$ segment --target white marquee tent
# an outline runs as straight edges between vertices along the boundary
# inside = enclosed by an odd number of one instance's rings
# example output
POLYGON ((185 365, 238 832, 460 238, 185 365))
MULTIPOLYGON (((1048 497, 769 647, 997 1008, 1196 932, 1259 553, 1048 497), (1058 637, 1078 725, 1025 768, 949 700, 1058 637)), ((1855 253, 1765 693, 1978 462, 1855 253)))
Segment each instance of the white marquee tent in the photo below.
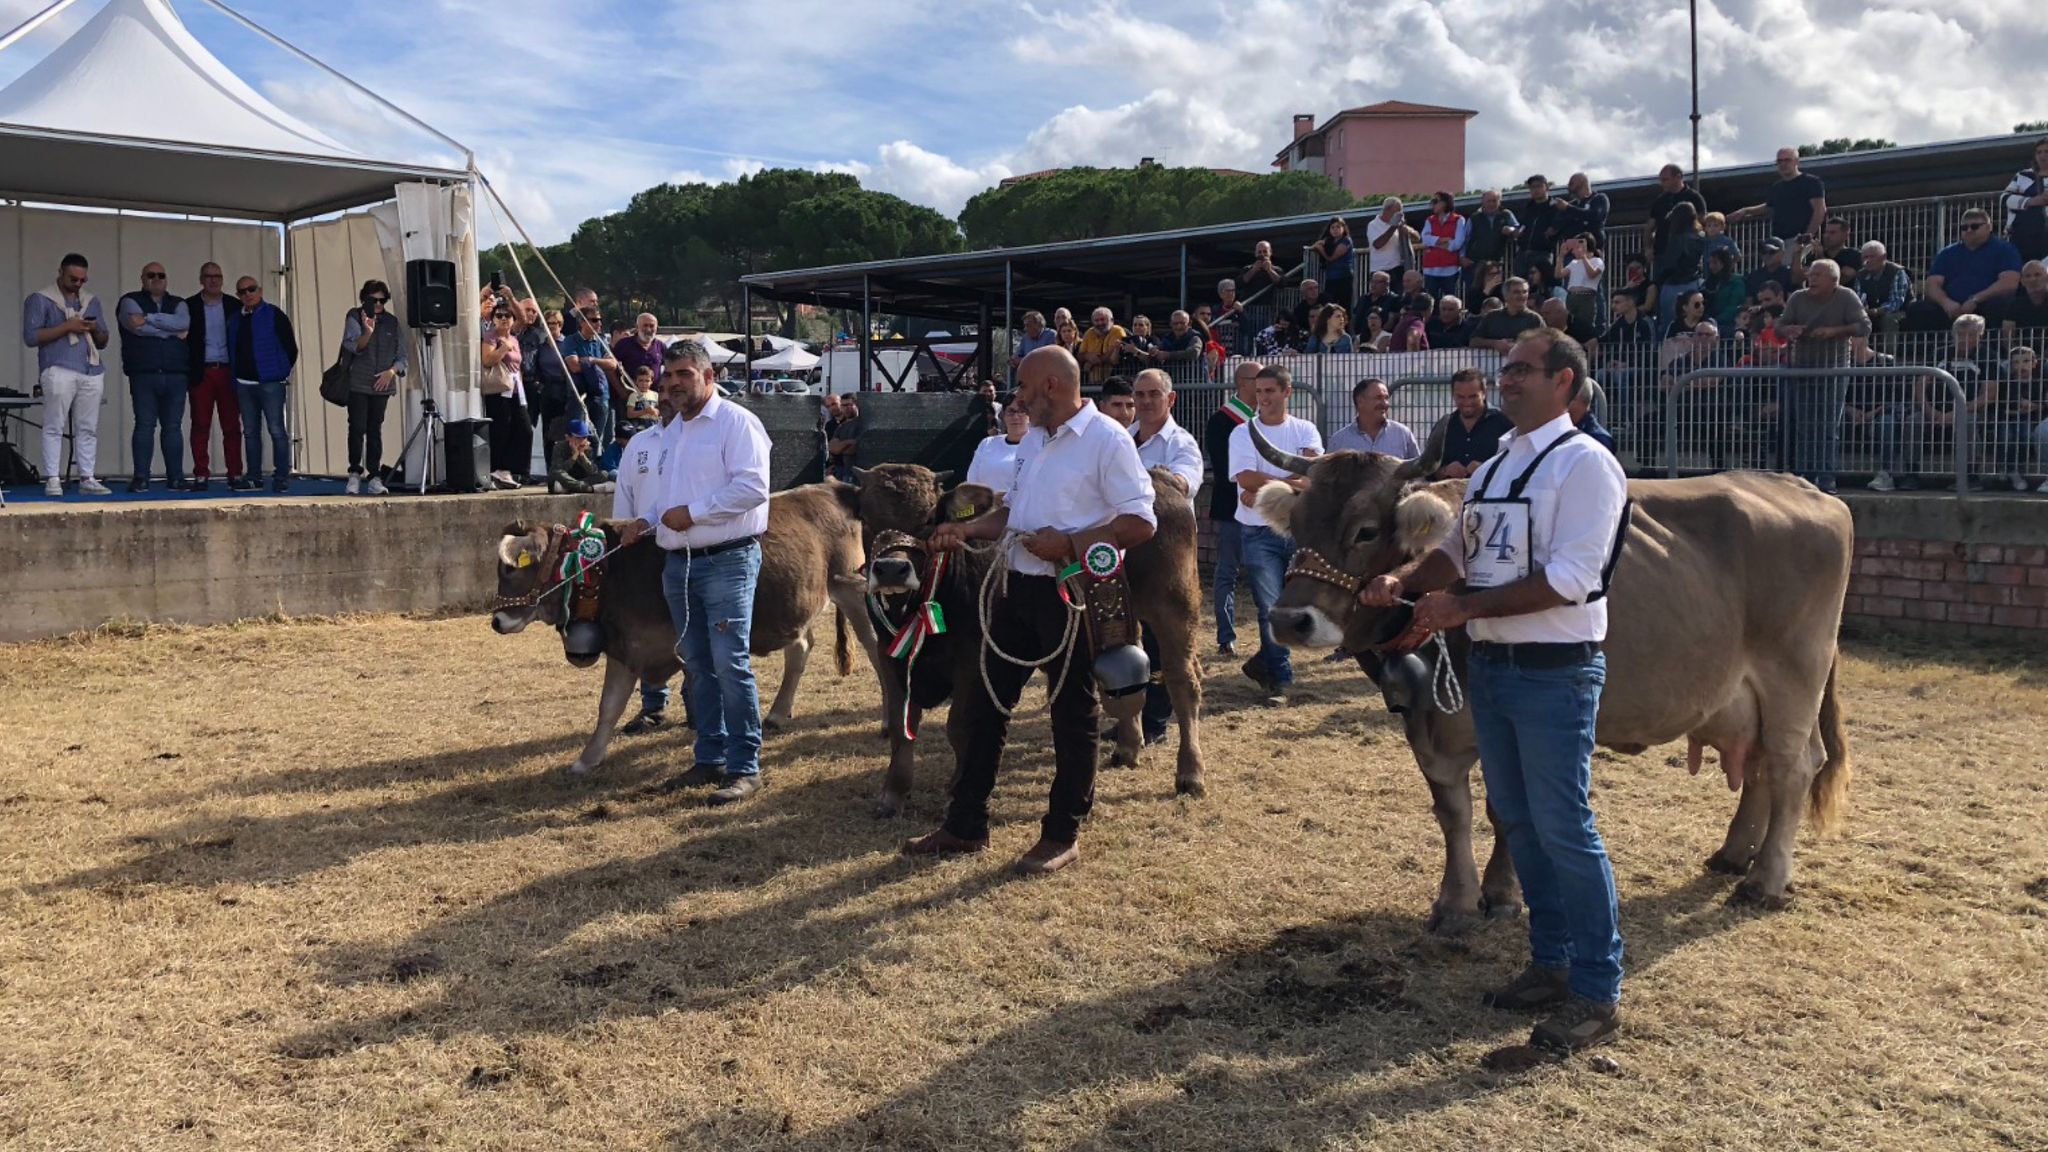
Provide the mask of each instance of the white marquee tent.
POLYGON ((750 363, 753 371, 792 371, 801 372, 813 370, 820 364, 821 358, 804 350, 799 344, 791 342, 766 357, 757 357, 750 363))
MULTIPOLYGON (((266 296, 290 313, 303 348, 290 407, 298 471, 341 472, 345 416, 317 398, 317 377, 338 348, 342 319, 364 279, 385 280, 403 316, 404 262, 414 257, 456 262, 460 323, 435 345, 431 389, 450 420, 481 415, 475 386, 478 282, 474 213, 477 178, 467 150, 386 103, 391 112, 430 133, 460 157, 460 163, 398 163, 363 154, 279 107, 238 77, 192 35, 165 0, 108 0, 100 10, 0 92, 0 199, 86 210, 0 206, 0 293, 13 302, 53 280, 58 256, 74 249, 92 260, 93 288, 111 314, 113 298, 137 286, 140 266, 155 259, 170 269, 173 291, 192 293, 199 263, 214 259, 230 276, 255 275, 266 281, 266 296), (176 138, 144 136, 138 129, 174 123, 176 138), (374 204, 372 212, 315 220, 374 204), (207 216, 198 222, 162 214, 207 216)), ((125 476, 131 419, 116 340, 109 348, 109 387, 100 425, 101 476, 125 476)), ((387 456, 394 455, 417 410, 417 390, 386 418, 387 456)), ((34 380, 34 352, 10 335, 21 354, 11 375, 0 357, 0 384, 27 391, 34 380)), ((0 52, 8 52, 75 1, 60 0, 0 39, 0 52)), ((342 83, 353 83, 214 0, 207 3, 342 83)), ((407 458, 412 473, 422 452, 407 458)))

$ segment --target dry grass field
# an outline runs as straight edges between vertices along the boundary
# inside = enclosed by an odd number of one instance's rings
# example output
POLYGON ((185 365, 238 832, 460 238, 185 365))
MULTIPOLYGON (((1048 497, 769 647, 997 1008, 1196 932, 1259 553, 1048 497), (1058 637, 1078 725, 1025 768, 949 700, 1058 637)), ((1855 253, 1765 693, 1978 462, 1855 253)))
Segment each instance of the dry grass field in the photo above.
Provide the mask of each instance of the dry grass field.
POLYGON ((47 1148, 1268 1149, 2048 1149, 2048 684, 2037 667, 1958 652, 1857 648, 1844 669, 1857 771, 1847 834, 1802 843, 1796 906, 1771 915, 1724 907, 1729 881, 1701 870, 1733 807, 1716 771, 1686 776, 1676 747, 1599 763, 1595 798, 1617 865, 1629 953, 1628 1024, 1604 1073, 1585 1060, 1509 1075, 1481 1070, 1478 1057, 1527 1029, 1477 1006, 1476 990, 1520 963, 1519 923, 1440 941, 1421 930, 1442 857, 1419 774, 1356 670, 1309 666, 1295 707, 1263 711, 1234 671, 1211 670, 1207 800, 1174 800, 1168 755, 1104 776, 1080 867, 1046 881, 1013 880, 1005 867, 1032 840, 1051 764, 1040 688, 1031 688, 998 801, 995 852, 969 862, 911 863, 893 849, 934 817, 951 762, 934 726, 912 821, 879 825, 866 814, 883 758, 871 684, 818 671, 794 730, 769 739, 770 790, 740 810, 715 812, 647 788, 689 757, 675 735, 622 740, 596 779, 562 776, 593 715, 599 674, 569 669, 551 632, 502 639, 476 618, 379 618, 114 634, 7 649, 0 690, 0 1148, 47 1148))

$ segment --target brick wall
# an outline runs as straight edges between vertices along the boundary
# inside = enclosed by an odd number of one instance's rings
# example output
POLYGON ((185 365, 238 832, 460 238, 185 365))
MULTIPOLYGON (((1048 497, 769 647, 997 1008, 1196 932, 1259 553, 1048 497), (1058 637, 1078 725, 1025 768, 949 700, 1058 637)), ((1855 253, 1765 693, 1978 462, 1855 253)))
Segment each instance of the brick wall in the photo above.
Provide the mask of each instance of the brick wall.
POLYGON ((2039 639, 2048 631, 2048 500, 2022 495, 1982 495, 1959 501, 1951 495, 1858 493, 1847 496, 1856 525, 1855 559, 1845 614, 1854 625, 1881 630, 1904 630, 1941 635, 2039 639))

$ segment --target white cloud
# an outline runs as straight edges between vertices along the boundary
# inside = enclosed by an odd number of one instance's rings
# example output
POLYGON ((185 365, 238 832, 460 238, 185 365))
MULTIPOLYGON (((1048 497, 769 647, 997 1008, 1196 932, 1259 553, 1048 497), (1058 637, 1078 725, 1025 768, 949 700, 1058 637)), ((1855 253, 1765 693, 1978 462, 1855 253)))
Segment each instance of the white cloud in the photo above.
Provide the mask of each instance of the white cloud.
POLYGON ((863 187, 890 193, 911 201, 936 208, 949 215, 956 214, 970 196, 1015 173, 1001 162, 969 168, 905 140, 896 140, 879 146, 874 163, 858 161, 830 162, 818 165, 821 170, 851 173, 860 179, 863 187))

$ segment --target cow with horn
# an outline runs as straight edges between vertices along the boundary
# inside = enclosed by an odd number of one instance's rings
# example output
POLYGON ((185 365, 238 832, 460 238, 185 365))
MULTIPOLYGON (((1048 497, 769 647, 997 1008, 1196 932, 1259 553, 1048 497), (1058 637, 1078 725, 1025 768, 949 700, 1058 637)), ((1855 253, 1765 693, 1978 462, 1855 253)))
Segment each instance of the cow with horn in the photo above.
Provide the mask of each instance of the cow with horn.
MULTIPOLYGON (((1741 795, 1723 844, 1706 861, 1711 870, 1744 876, 1732 899, 1776 908, 1789 900, 1796 833, 1805 809, 1823 831, 1838 825, 1851 781, 1847 735, 1836 683, 1838 633, 1850 571, 1854 527, 1846 506, 1804 481, 1785 475, 1738 472, 1703 477, 1628 482, 1631 513, 1610 578, 1606 689, 1598 701, 1597 743, 1632 754, 1684 736, 1695 773, 1705 747, 1715 748, 1730 787, 1741 795)), ((1282 642, 1301 648, 1345 647, 1378 676, 1432 792, 1434 812, 1446 842, 1446 868, 1429 923, 1437 931, 1457 931, 1481 916, 1516 915, 1520 904, 1515 872, 1497 816, 1494 848, 1482 881, 1472 854, 1470 770, 1479 754, 1470 713, 1440 691, 1447 679, 1434 663, 1449 659, 1451 677, 1464 678, 1470 648, 1461 629, 1426 644, 1410 605, 1367 606, 1360 595, 1374 579, 1407 567, 1461 532, 1466 481, 1425 482, 1441 452, 1441 426, 1419 459, 1405 463, 1380 455, 1338 452, 1311 460, 1277 450, 1254 431, 1255 446, 1268 461, 1310 481, 1304 491, 1270 485, 1260 506, 1270 523, 1292 535, 1299 551, 1271 620, 1282 642)))

